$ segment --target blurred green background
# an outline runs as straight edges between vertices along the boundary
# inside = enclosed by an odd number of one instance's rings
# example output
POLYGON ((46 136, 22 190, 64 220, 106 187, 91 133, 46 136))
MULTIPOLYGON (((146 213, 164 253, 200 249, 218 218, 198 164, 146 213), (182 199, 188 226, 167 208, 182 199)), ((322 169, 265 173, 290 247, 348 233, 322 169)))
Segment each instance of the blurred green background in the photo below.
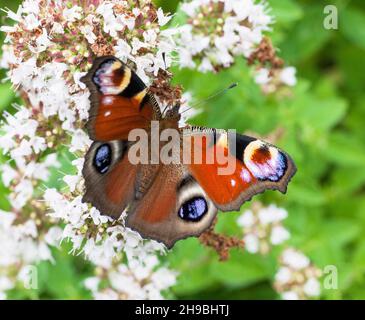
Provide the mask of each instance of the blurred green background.
MULTIPOLYGON (((270 191, 256 198, 267 204, 274 203, 287 209, 290 215, 284 223, 292 235, 288 243, 307 254, 321 270, 327 265, 337 266, 339 278, 337 290, 322 290, 322 299, 361 299, 365 298, 365 122, 365 2, 344 0, 321 1, 317 0, 269 0, 269 4, 276 19, 270 36, 287 64, 297 67, 298 83, 290 97, 284 98, 263 95, 253 80, 245 61, 238 59, 234 67, 218 74, 202 74, 176 68, 174 81, 183 85, 197 100, 202 99, 234 82, 238 82, 239 86, 228 93, 202 106, 203 113, 194 119, 194 123, 219 128, 234 128, 242 132, 249 130, 264 136, 277 128, 283 128, 284 134, 278 145, 292 155, 299 170, 290 184, 286 195, 270 191), (337 5, 339 15, 339 30, 327 30, 323 28, 324 6, 330 4, 337 5)), ((278 267, 277 258, 282 248, 276 248, 266 256, 254 255, 236 250, 231 250, 231 258, 226 262, 219 262, 215 253, 199 244, 198 239, 188 239, 178 243, 164 259, 170 266, 181 273, 170 297, 176 298, 269 299, 280 298, 272 287, 273 278, 278 267)), ((39 290, 33 292, 28 290, 15 290, 10 297, 74 299, 91 297, 81 286, 82 279, 91 275, 93 269, 79 258, 69 256, 65 247, 63 251, 55 252, 57 264, 42 263, 39 274, 41 281, 39 290)), ((220 214, 217 230, 237 236, 242 233, 235 222, 240 213, 220 214)), ((0 84, 0 110, 8 108, 15 97, 8 84, 0 84)), ((174 12, 179 1, 169 0, 165 1, 155 1, 167 11, 174 12)), ((0 1, 0 6, 15 9, 20 1, 0 1)), ((2 196, 0 208, 6 208, 7 204, 2 196)), ((250 203, 246 203, 241 211, 250 207, 250 203)), ((0 193, 4 194, 4 188, 0 186, 0 193)))

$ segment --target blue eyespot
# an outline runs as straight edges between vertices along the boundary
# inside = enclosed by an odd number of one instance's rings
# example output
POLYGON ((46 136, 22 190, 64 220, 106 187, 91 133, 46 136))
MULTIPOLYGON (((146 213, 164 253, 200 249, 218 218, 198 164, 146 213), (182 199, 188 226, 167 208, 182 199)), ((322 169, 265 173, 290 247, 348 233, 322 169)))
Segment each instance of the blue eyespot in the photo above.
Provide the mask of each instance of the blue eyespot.
POLYGON ((102 174, 106 173, 108 170, 112 161, 112 156, 111 147, 107 144, 103 144, 96 150, 93 163, 97 171, 102 174))
POLYGON ((180 208, 178 212, 179 217, 184 220, 191 221, 195 222, 201 220, 202 217, 207 213, 208 209, 208 205, 206 201, 203 197, 196 197, 191 199, 190 199, 184 203, 183 204, 180 208))

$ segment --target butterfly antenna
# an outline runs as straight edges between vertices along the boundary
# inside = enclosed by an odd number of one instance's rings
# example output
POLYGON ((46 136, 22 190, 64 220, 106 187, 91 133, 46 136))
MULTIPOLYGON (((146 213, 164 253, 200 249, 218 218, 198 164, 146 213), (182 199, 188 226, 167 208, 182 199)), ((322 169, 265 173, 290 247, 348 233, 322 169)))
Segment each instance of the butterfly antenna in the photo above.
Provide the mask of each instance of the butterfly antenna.
POLYGON ((169 107, 169 105, 165 106, 165 107, 162 112, 162 115, 164 115, 166 111, 169 107))
POLYGON ((166 59, 166 54, 164 51, 162 54, 163 62, 164 60, 165 70, 167 70, 166 59))
POLYGON ((225 88, 220 90, 217 92, 200 101, 199 101, 191 106, 191 107, 181 112, 181 114, 190 110, 191 109, 196 107, 213 99, 219 96, 224 94, 229 90, 236 87, 239 84, 237 83, 232 83, 232 84, 225 88))

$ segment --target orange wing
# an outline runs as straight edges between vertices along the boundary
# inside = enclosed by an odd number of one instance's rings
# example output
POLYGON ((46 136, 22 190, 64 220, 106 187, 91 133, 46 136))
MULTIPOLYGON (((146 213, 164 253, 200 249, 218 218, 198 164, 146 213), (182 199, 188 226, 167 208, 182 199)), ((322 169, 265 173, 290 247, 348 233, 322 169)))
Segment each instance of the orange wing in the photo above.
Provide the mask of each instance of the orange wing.
POLYGON ((260 140, 251 137, 235 134, 229 134, 225 131, 208 131, 186 131, 184 134, 184 140, 190 140, 191 154, 196 155, 196 150, 200 150, 201 154, 199 160, 191 158, 191 163, 187 165, 189 171, 214 203, 218 209, 224 211, 239 210, 240 206, 255 195, 269 189, 274 189, 285 193, 289 181, 296 171, 295 165, 290 157, 285 153, 274 146, 260 140))
POLYGON ((127 140, 129 132, 133 129, 138 128, 149 128, 151 120, 159 120, 161 117, 160 109, 153 96, 147 92, 147 88, 140 78, 128 67, 115 57, 107 56, 96 59, 91 69, 86 76, 81 79, 87 86, 91 94, 90 100, 91 104, 89 119, 87 127, 91 139, 98 141, 127 140))
POLYGON ((85 161, 83 169, 83 175, 85 179, 85 185, 86 191, 83 198, 83 202, 90 202, 103 214, 118 218, 129 204, 133 201, 135 194, 135 185, 139 167, 129 163, 127 153, 128 143, 124 141, 113 141, 108 143, 100 142, 94 142, 91 146, 85 157, 85 161))

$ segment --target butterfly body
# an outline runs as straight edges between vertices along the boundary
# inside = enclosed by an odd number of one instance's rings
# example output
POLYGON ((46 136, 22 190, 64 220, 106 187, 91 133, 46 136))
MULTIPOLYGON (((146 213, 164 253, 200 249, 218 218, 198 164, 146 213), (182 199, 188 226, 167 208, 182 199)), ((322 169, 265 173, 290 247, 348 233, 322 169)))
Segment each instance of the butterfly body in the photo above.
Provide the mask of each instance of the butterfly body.
POLYGON ((179 106, 172 107, 163 116, 155 99, 135 73, 115 57, 103 57, 95 60, 93 67, 82 80, 90 90, 91 109, 87 129, 93 142, 86 156, 83 172, 86 190, 83 200, 92 204, 103 214, 118 218, 126 209, 127 213, 125 222, 128 227, 139 232, 142 236, 162 242, 170 249, 177 240, 192 236, 198 236, 210 226, 216 215, 218 210, 227 211, 238 210, 242 204, 256 194, 268 189, 276 189, 285 193, 289 181, 295 172, 295 165, 286 153, 269 144, 254 138, 223 130, 194 127, 179 128, 179 106))

